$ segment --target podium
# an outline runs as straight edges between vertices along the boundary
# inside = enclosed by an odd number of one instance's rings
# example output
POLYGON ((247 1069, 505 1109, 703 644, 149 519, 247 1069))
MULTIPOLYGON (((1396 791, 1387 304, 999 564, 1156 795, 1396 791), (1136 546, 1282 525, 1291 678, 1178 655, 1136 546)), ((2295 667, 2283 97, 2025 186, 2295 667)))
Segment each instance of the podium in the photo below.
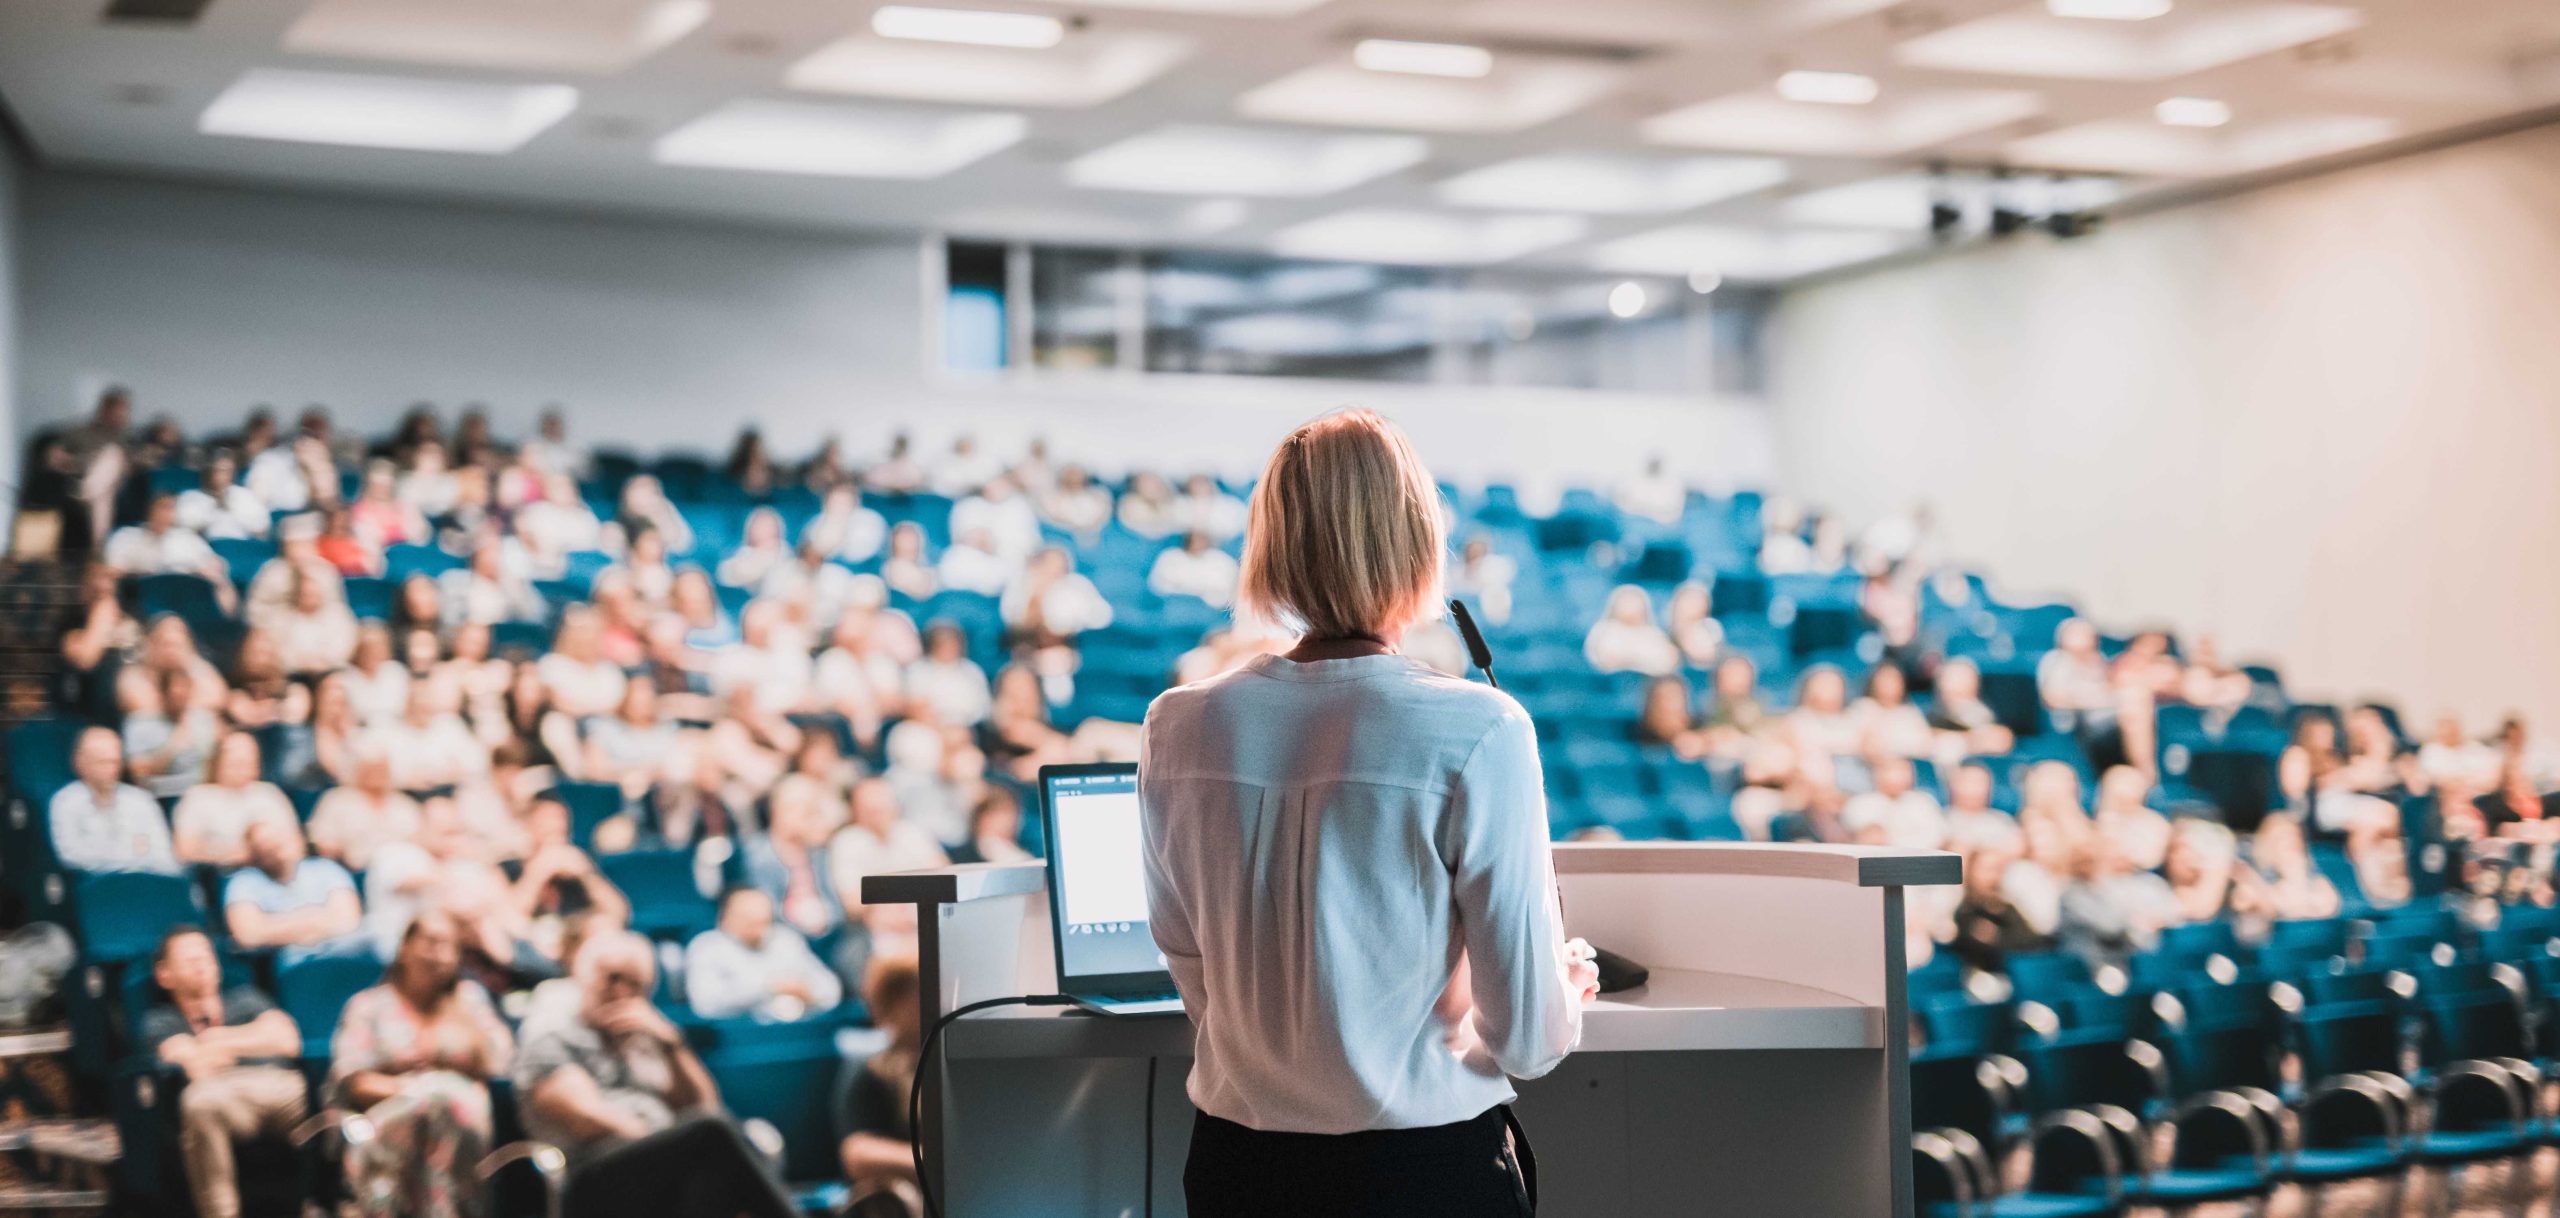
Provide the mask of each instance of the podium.
MULTIPOLYGON (((1728 1214, 1767 1218, 1911 1215, 1903 887, 1959 883, 1962 862, 1951 853, 1870 847, 1717 843, 1573 843, 1553 847, 1567 930, 1650 967, 1648 985, 1598 999, 1585 1013, 1581 1046, 1547 1077, 1518 1083, 1518 1114, 1539 1158, 1542 1218, 1728 1214)), ((1005 1007, 969 1014, 944 1030, 926 1087, 921 1131, 948 1218, 1183 1215, 1181 1178, 1193 1113, 1185 1092, 1193 1030, 1184 1016, 1102 1018, 1069 1007, 1005 1007)), ((917 904, 925 1021, 980 999, 1054 991, 1053 946, 1041 863, 967 865, 866 877, 864 902, 917 904)))

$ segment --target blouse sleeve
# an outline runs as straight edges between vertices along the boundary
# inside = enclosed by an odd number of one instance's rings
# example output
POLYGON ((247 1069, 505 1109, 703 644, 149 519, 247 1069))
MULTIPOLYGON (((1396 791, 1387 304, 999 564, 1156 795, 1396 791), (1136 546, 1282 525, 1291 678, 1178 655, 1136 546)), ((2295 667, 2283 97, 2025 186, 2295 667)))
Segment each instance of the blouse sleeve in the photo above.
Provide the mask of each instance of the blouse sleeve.
POLYGON ((508 1073, 515 1048, 514 1040, 508 1025, 485 990, 476 983, 463 982, 458 989, 456 998, 464 1004, 466 1015, 475 1025, 488 1048, 486 1068, 491 1077, 503 1076, 508 1073))
POLYGON ((1452 788, 1438 846, 1453 876, 1453 891, 1471 972, 1472 1022, 1478 1045, 1468 1049, 1474 1064, 1519 1078, 1537 1078, 1554 1068, 1579 1041, 1582 1011, 1567 987, 1563 960, 1560 904, 1556 893, 1536 741, 1530 719, 1515 709, 1504 715, 1477 744, 1452 788))
POLYGON ((345 1005, 331 1040, 331 1067, 326 1090, 335 1102, 343 1102, 344 1084, 354 1075, 380 1069, 384 1063, 379 1017, 385 992, 381 987, 373 987, 355 994, 345 1005))

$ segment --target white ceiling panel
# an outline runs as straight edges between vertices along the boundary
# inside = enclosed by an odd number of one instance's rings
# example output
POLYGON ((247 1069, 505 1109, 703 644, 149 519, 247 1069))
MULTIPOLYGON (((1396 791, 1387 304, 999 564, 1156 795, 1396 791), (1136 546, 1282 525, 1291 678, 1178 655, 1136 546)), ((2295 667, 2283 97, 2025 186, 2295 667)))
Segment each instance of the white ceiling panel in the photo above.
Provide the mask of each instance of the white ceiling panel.
POLYGON ((262 69, 250 72, 219 94, 198 118, 197 129, 209 135, 392 150, 495 154, 510 153, 575 110, 580 93, 567 84, 511 85, 373 75, 262 69))
POLYGON ((1208 125, 1179 125, 1162 128, 1107 145, 1066 165, 1066 180, 1079 187, 1145 192, 1270 197, 1310 197, 1334 193, 1415 164, 1428 154, 1429 144, 1418 136, 1356 135, 1208 125))
POLYGON ((786 174, 898 179, 925 179, 943 176, 1020 141, 1027 125, 1020 115, 1004 113, 960 113, 749 99, 726 103, 658 139, 654 159, 665 165, 786 174))
POLYGON ((283 31, 283 48, 295 53, 538 72, 609 73, 625 69, 697 30, 712 14, 711 0, 485 0, 320 0, 283 31))

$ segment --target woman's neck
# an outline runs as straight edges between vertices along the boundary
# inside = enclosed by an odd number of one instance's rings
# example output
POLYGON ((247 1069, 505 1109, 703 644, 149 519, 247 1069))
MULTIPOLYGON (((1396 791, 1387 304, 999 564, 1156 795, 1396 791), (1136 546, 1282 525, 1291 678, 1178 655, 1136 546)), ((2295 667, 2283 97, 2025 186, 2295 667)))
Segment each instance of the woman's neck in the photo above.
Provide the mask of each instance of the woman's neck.
POLYGON ((1283 657, 1301 663, 1379 655, 1397 654, 1397 648, 1380 635, 1364 634, 1321 636, 1306 635, 1283 657))

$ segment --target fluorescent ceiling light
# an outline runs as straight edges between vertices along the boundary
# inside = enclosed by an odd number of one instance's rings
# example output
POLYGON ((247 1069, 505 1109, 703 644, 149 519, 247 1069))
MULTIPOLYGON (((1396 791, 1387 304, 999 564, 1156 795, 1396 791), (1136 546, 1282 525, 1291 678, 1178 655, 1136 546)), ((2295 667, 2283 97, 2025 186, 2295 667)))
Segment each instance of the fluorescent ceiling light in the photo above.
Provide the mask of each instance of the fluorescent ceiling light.
POLYGON ((1478 208, 1563 211, 1596 214, 1640 214, 1678 211, 1760 190, 1784 181, 1789 173, 1784 161, 1769 157, 1650 157, 1571 153, 1529 155, 1477 169, 1442 182, 1436 192, 1443 203, 1478 208))
POLYGON ((1282 123, 1492 134, 1513 132, 1551 120, 1588 104, 1618 85, 1624 70, 1614 65, 1562 58, 1511 56, 1483 79, 1370 71, 1350 63, 1332 62, 1315 64, 1244 92, 1233 103, 1238 114, 1282 123))
POLYGON ((1203 235, 1224 231, 1243 223, 1250 215, 1250 206, 1241 199, 1223 198, 1200 201, 1183 209, 1176 221, 1178 227, 1187 233, 1203 235))
POLYGON ((1067 181, 1079 187, 1165 193, 1260 197, 1310 197, 1332 193, 1410 166, 1428 154, 1428 141, 1408 135, 1336 134, 1177 123, 1125 139, 1075 159, 1066 166, 1067 181))
POLYGON ((2161 123, 2178 127, 2211 128, 2223 126, 2232 120, 2232 111, 2228 103, 2217 99, 2197 97, 2172 97, 2159 102, 2155 108, 2155 115, 2161 123))
POLYGON ((2144 21, 2167 15, 2174 7, 2174 0, 2047 0, 2048 10, 2056 17, 2091 20, 2144 21))
POLYGON ((510 153, 575 110, 580 95, 576 88, 560 84, 519 85, 275 69, 253 69, 219 94, 198 118, 198 130, 204 134, 373 148, 485 154, 510 153))
POLYGON ((1192 51, 1190 38, 1144 31, 1102 31, 1083 35, 1067 46, 1046 50, 897 41, 862 32, 831 43, 789 67, 783 79, 788 86, 799 90, 990 106, 1086 107, 1115 99, 1158 77, 1192 51))
POLYGON ((294 53, 452 65, 504 70, 601 74, 620 71, 692 33, 711 16, 711 0, 581 0, 577 3, 526 4, 521 0, 319 0, 284 30, 283 48, 294 53))
POLYGON ((1280 231, 1273 238, 1272 249, 1287 256, 1332 260, 1433 265, 1472 265, 1502 261, 1580 238, 1588 229, 1583 217, 1567 215, 1455 215, 1399 209, 1375 208, 1347 211, 1305 222, 1280 231))
POLYGON ((1645 139, 1659 144, 1807 156, 1890 157, 1986 132, 2039 114, 2043 106, 2039 94, 2019 89, 1910 88, 1872 106, 1845 106, 1790 101, 1756 89, 1703 102, 1645 120, 1639 127, 1645 139))
POLYGON ((1862 105, 1874 101, 1879 93, 1878 83, 1870 76, 1853 72, 1798 69, 1781 74, 1777 82, 1777 93, 1791 101, 1843 105, 1862 105))
POLYGON ((1372 71, 1461 78, 1482 78, 1491 71, 1494 56, 1485 48, 1473 45, 1381 39, 1364 39, 1354 47, 1353 60, 1357 66, 1372 71))
POLYGON ((1699 268, 1712 268, 1727 278, 1756 281, 1779 281, 1876 258, 1913 243, 1914 237, 1884 232, 1760 228, 1715 224, 1688 224, 1653 230, 1610 241, 1594 248, 1591 264, 1600 270, 1685 276, 1699 268))
POLYGON ((935 8, 905 5, 887 5, 873 12, 871 30, 883 37, 1001 47, 1040 49, 1056 46, 1064 38, 1064 24, 1057 18, 1040 14, 935 8))
POLYGON ((2203 178, 2247 172, 2352 150, 2400 135, 2399 123, 2377 116, 2329 115, 2252 116, 2251 123, 2225 130, 2174 127, 2149 119, 2129 117, 2081 124, 2010 142, 2002 151, 2010 159, 2047 166, 2124 175, 2203 178))
MULTIPOLYGON (((1894 59, 1905 66, 1957 73, 2083 80, 2170 80, 2261 57, 2353 31, 2366 22, 2364 12, 2351 6, 2284 0, 2225 0, 2209 8, 2196 7, 2144 22, 2069 20, 2035 8, 2005 10, 1906 39, 1892 49, 1894 59)), ((2131 11, 2135 0, 2072 0, 2131 11)))
POLYGON ((942 176, 1020 141, 1028 125, 1022 115, 1003 113, 946 113, 738 98, 666 134, 655 144, 654 157, 661 164, 791 174, 924 180, 942 176))

